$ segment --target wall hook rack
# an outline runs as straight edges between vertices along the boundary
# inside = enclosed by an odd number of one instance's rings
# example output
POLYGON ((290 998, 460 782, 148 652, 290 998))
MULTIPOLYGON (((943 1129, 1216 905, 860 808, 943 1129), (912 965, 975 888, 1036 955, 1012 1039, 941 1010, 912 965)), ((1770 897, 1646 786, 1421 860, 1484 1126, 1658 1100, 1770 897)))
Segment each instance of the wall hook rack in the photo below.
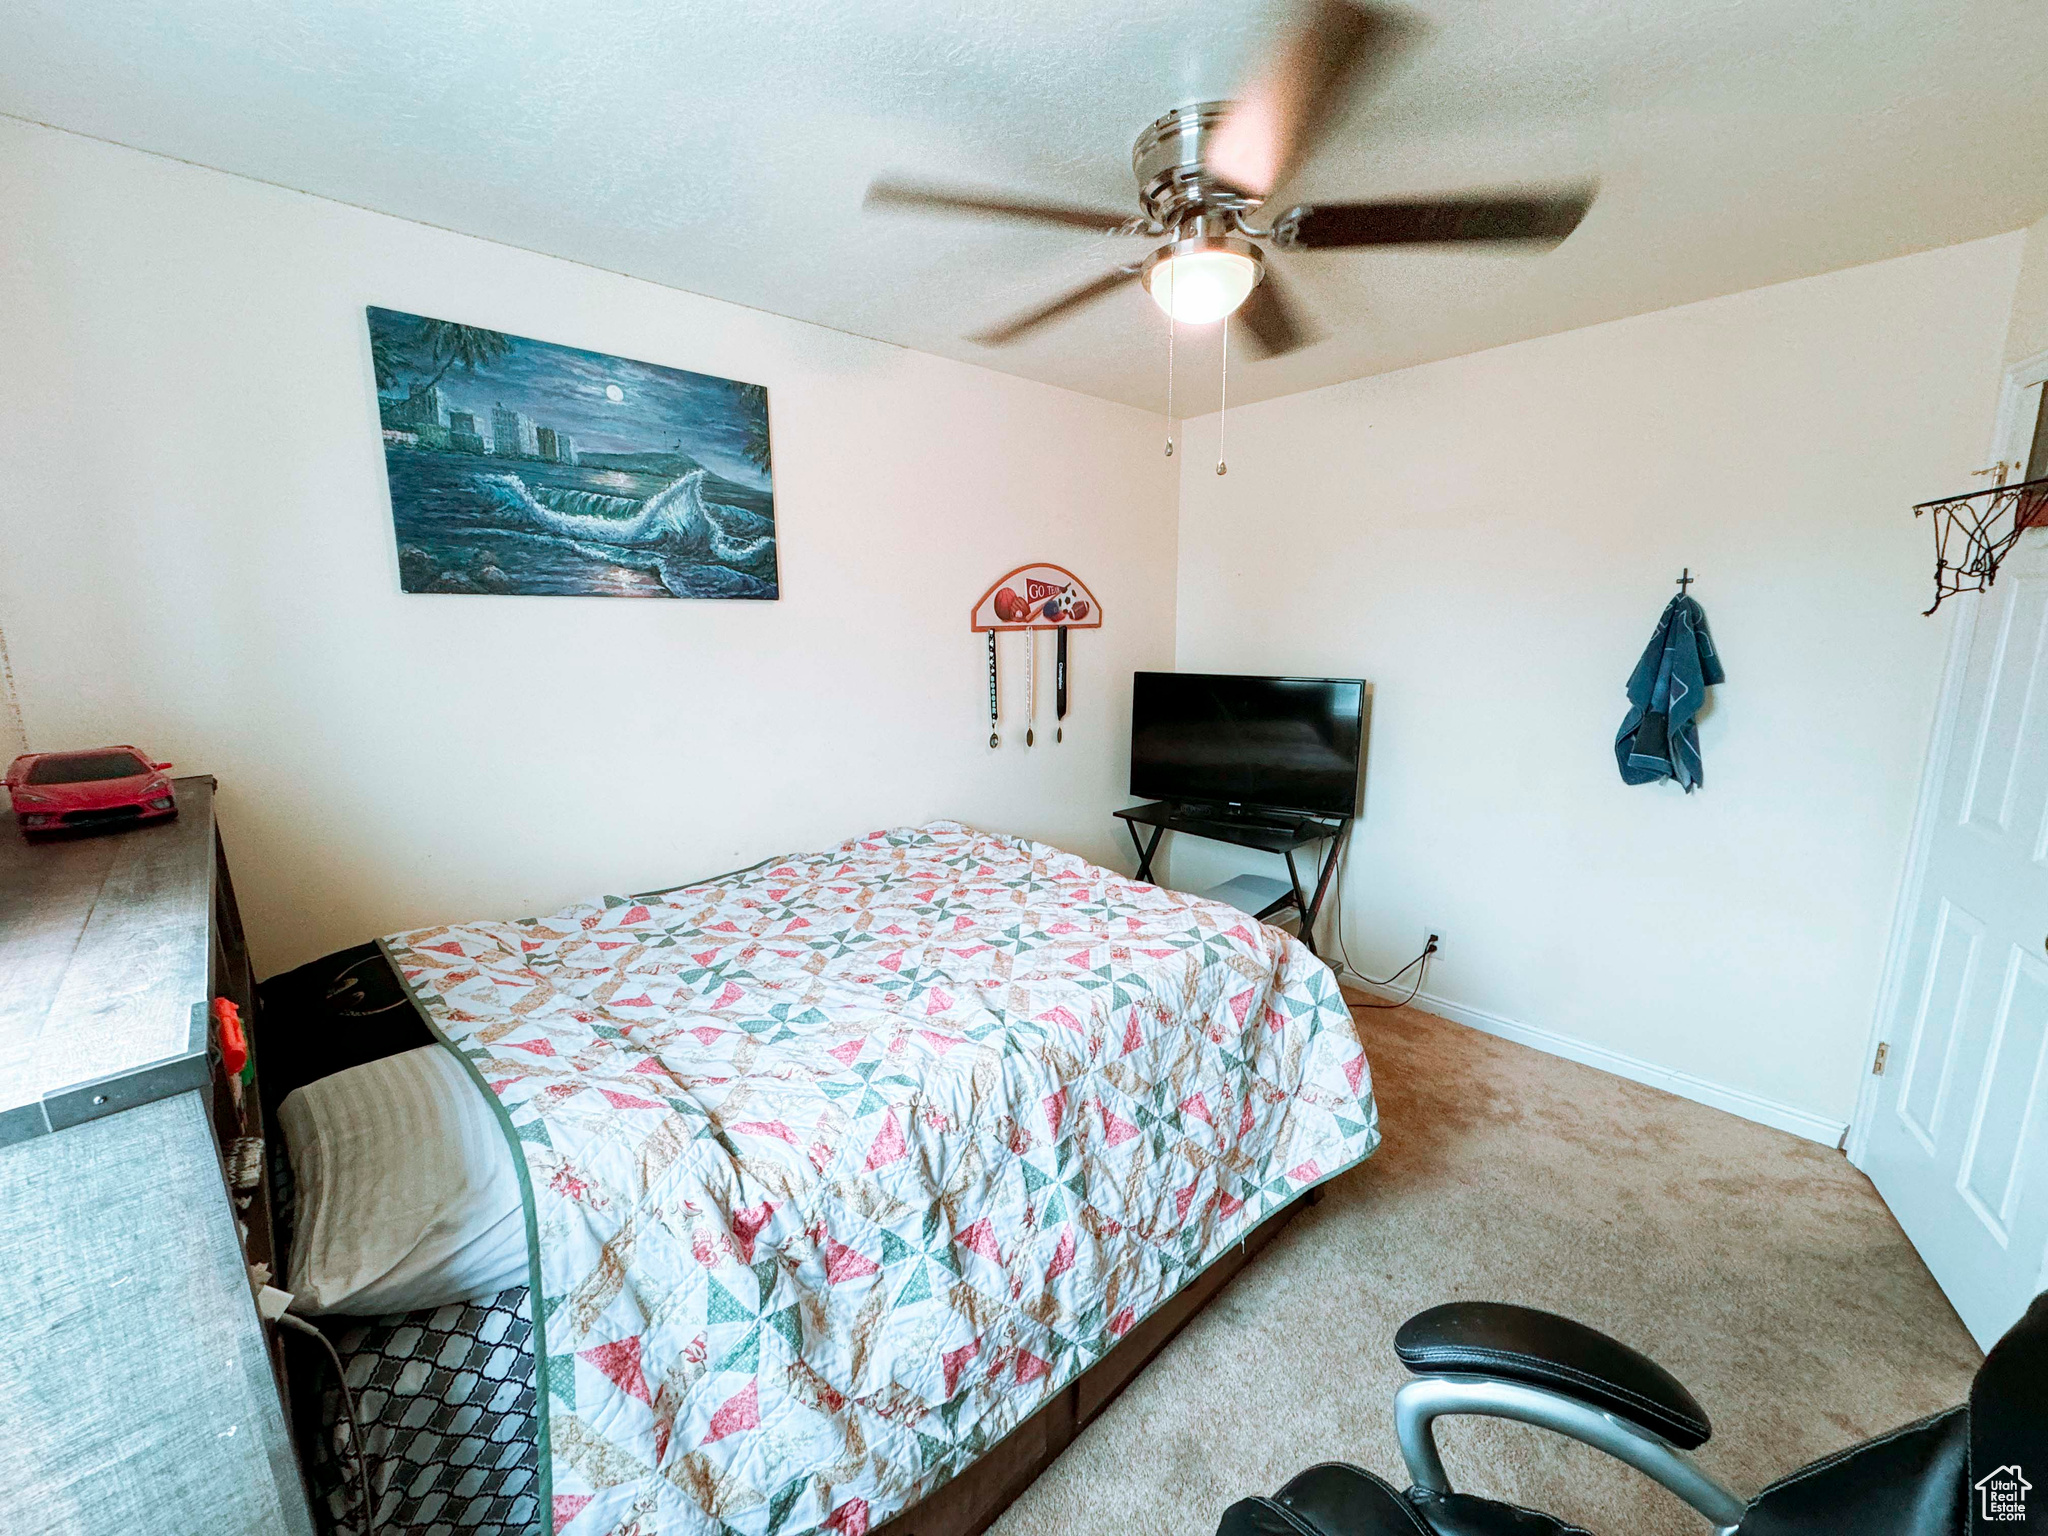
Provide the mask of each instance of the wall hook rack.
POLYGON ((1022 631, 1026 648, 1025 746, 1035 743, 1036 669, 1036 632, 1049 629, 1057 634, 1054 673, 1055 743, 1064 742, 1064 721, 1068 713, 1068 631, 1102 627, 1100 600, 1070 570, 1047 562, 1036 562, 1013 569, 993 583, 974 604, 970 617, 970 630, 987 634, 988 700, 991 750, 1001 746, 998 632, 1022 631))
POLYGON ((1677 579, 1676 583, 1679 587, 1682 595, 1689 595, 1689 585, 1698 578, 1691 577, 1689 567, 1685 567, 1682 571, 1681 577, 1677 579))

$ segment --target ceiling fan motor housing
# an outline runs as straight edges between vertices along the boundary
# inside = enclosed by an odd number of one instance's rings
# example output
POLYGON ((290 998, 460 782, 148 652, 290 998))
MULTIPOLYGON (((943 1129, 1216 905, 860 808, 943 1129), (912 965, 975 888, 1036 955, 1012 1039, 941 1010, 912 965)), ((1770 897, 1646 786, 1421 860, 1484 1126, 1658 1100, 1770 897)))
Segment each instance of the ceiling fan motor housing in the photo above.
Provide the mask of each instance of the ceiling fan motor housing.
MULTIPOLYGON (((1141 202, 1148 215, 1165 230, 1173 231, 1200 214, 1227 215, 1230 211, 1248 206, 1246 200, 1214 180, 1205 167, 1205 143, 1229 110, 1230 102, 1211 101, 1185 105, 1156 119, 1140 133, 1134 145, 1132 163, 1141 202)), ((1224 234, 1228 218, 1218 217, 1215 229, 1199 232, 1224 234)))

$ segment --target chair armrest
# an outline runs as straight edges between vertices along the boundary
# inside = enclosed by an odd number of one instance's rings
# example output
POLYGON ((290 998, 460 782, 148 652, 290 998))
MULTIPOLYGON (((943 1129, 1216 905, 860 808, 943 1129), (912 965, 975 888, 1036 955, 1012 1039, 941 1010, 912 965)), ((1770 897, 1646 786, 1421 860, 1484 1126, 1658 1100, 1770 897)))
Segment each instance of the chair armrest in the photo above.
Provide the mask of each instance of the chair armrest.
POLYGON ((1685 1451, 1708 1441, 1712 1428, 1705 1412, 1682 1384, 1648 1357, 1594 1329, 1554 1314, 1504 1303, 1460 1302, 1434 1307, 1406 1321, 1396 1333, 1395 1350, 1404 1365, 1415 1373, 1477 1376, 1540 1387, 1619 1418, 1685 1451))
POLYGON ((1394 1406, 1395 1430, 1413 1485, 1410 1498, 1450 1493, 1450 1485, 1434 1440, 1433 1423, 1439 1417, 1477 1414, 1527 1423, 1572 1438, 1618 1459, 1664 1486, 1712 1523, 1719 1536, 1733 1536, 1745 1516, 1745 1501, 1699 1468, 1688 1452, 1612 1413, 1546 1387, 1496 1377, 1467 1374, 1419 1375, 1397 1390, 1394 1406))

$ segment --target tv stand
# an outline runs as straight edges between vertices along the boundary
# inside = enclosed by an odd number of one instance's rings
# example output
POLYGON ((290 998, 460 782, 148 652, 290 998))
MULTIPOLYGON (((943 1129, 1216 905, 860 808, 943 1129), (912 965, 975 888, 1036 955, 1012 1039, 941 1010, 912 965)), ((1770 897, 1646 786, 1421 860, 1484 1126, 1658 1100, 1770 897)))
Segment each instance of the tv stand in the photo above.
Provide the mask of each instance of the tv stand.
POLYGON ((1135 878, 1150 883, 1152 861, 1165 834, 1171 831, 1278 854, 1286 861, 1290 890, 1253 915, 1264 922, 1291 910, 1299 917, 1299 938, 1314 953, 1314 929, 1353 818, 1349 816, 1320 816, 1208 804, 1157 802, 1117 810, 1113 813, 1125 822, 1140 860, 1135 878), (1295 857, 1296 851, 1319 842, 1324 845, 1314 877, 1312 895, 1305 893, 1295 857), (1140 840, 1139 826, 1151 827, 1150 840, 1140 840))

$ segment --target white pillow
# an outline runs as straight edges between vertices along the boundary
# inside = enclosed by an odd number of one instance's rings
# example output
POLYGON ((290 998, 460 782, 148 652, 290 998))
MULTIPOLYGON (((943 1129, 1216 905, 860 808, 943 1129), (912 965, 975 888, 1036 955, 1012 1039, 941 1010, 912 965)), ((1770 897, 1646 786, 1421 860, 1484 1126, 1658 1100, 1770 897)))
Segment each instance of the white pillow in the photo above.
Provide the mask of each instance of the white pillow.
POLYGON ((518 1173, 493 1108, 461 1062, 445 1047, 433 1044, 339 1072, 290 1093, 279 1110, 296 1184, 296 1222, 286 1288, 294 1294, 292 1309, 304 1314, 390 1315, 494 1294, 529 1278, 526 1230, 518 1173))

